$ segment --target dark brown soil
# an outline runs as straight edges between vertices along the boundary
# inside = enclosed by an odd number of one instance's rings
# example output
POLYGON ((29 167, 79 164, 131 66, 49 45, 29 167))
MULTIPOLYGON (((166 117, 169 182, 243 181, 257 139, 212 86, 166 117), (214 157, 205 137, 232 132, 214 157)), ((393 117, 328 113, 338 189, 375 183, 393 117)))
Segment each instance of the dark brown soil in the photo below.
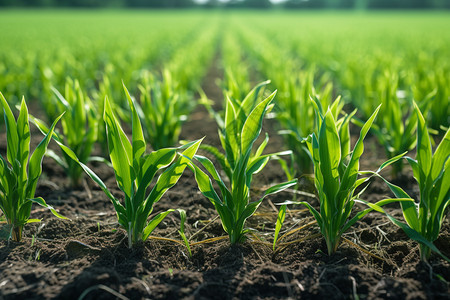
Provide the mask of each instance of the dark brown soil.
MULTIPOLYGON (((226 238, 209 243, 193 244, 211 238, 225 236, 212 204, 199 193, 191 173, 187 170, 179 182, 155 207, 155 212, 170 208, 183 208, 188 214, 186 233, 192 244, 192 258, 181 244, 156 238, 161 237, 179 240, 179 215, 175 212, 168 216, 153 233, 153 237, 132 249, 128 249, 125 231, 119 228, 112 204, 97 186, 89 180, 83 189, 71 189, 62 169, 47 157, 44 161, 44 173, 39 183, 37 196, 43 196, 48 203, 58 208, 70 221, 56 219, 47 211, 37 206, 33 207, 32 218, 41 218, 43 222, 26 225, 23 242, 0 241, 0 299, 254 299, 449 299, 450 264, 434 255, 428 265, 419 261, 418 246, 379 212, 370 214, 348 231, 337 253, 331 256, 326 255, 326 246, 310 214, 301 207, 290 207, 282 233, 313 223, 283 239, 279 243, 294 242, 273 251, 271 246, 276 218, 275 204, 295 197, 292 192, 280 193, 268 198, 254 216, 248 220, 248 226, 259 230, 243 244, 231 247, 226 238)), ((206 136, 205 143, 218 145, 217 127, 200 106, 184 126, 181 138, 192 140, 206 136)), ((277 162, 271 162, 255 179, 253 192, 256 197, 264 186, 286 180, 277 162)), ((363 169, 376 169, 383 159, 375 140, 368 138, 364 157, 363 169)), ((374 201, 390 196, 389 189, 379 181, 373 181, 363 199, 374 201)), ((211 99, 221 101, 223 94, 211 82, 220 75, 220 70, 213 66, 207 76, 205 90, 211 99)), ((101 164, 90 165, 115 193, 120 195, 111 169, 101 164)), ((450 226, 447 218, 440 237, 435 244, 445 255, 450 257, 450 226)), ((272 135, 268 151, 283 150, 282 140, 276 133, 275 123, 267 121, 263 129, 272 135)), ((407 168, 401 183, 408 192, 417 193, 417 188, 407 168)), ((299 191, 314 192, 309 179, 302 179, 299 191)), ((297 200, 305 200, 317 206, 317 200, 306 195, 297 195, 297 200)), ((389 211, 398 218, 402 217, 397 205, 392 205, 389 211)), ((0 151, 4 154, 6 137, 1 136, 0 151)), ((33 144, 37 143, 40 137, 39 132, 33 132, 33 144)), ((357 205, 354 210, 362 210, 362 206, 357 205)))

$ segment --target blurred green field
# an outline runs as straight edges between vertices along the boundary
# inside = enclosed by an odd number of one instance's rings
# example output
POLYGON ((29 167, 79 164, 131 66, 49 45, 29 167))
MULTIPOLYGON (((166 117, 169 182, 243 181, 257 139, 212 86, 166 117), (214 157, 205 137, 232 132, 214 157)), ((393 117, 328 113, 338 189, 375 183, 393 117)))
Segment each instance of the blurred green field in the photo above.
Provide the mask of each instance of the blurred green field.
MULTIPOLYGON (((393 56, 398 59, 431 55, 430 59, 438 64, 447 63, 450 52, 450 20, 448 12, 375 12, 369 13, 345 12, 260 12, 171 11, 61 10, 5 10, 0 12, 0 28, 2 32, 0 39, 0 90, 7 94, 29 94, 31 89, 40 88, 22 84, 26 73, 32 73, 33 69, 45 66, 56 72, 65 64, 67 73, 56 76, 90 77, 95 74, 84 73, 95 67, 100 73, 108 62, 121 59, 131 61, 125 72, 133 72, 141 68, 162 68, 154 62, 163 62, 171 57, 174 49, 180 48, 194 41, 206 30, 215 27, 214 35, 220 37, 229 30, 237 38, 241 33, 241 29, 250 29, 264 35, 275 47, 292 50, 291 54, 297 56, 305 62, 329 65, 340 63, 342 56, 365 56, 370 60, 372 55, 383 56, 393 56), (15 73, 22 73, 18 81, 7 80, 15 73), (143 57, 138 65, 131 65, 138 55, 143 57), (75 60, 82 61, 85 66, 79 66, 75 60)), ((221 44, 221 38, 210 40, 221 44)))
POLYGON ((346 102, 354 103, 367 117, 380 100, 376 97, 380 78, 391 78, 403 98, 420 102, 432 93, 430 104, 437 111, 431 122, 434 128, 449 125, 450 47, 450 14, 445 12, 372 12, 368 13, 350 12, 223 11, 181 10, 177 11, 125 10, 3 10, 0 14, 0 90, 10 101, 15 102, 23 95, 28 99, 48 99, 54 96, 50 87, 63 90, 67 77, 78 80, 86 93, 93 98, 99 97, 102 84, 106 82, 112 98, 121 98, 122 80, 132 93, 136 93, 143 73, 149 72, 160 76, 165 69, 170 70, 178 87, 194 94, 205 80, 216 80, 203 77, 216 57, 224 73, 222 87, 226 88, 230 75, 243 92, 260 80, 272 79, 272 85, 282 93, 289 93, 286 83, 303 71, 314 72, 313 85, 320 86, 324 81, 334 83, 333 94, 342 94, 346 102))

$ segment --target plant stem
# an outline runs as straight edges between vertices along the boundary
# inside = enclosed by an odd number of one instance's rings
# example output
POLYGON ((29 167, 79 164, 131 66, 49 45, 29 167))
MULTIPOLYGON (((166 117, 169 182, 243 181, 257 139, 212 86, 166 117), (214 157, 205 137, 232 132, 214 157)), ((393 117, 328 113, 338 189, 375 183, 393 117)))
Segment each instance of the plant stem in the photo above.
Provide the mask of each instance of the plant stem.
POLYGON ((12 240, 16 242, 20 242, 22 238, 22 234, 23 226, 14 226, 13 224, 12 235, 12 240))
POLYGON ((431 255, 431 249, 428 247, 424 245, 420 244, 419 246, 420 256, 420 260, 426 262, 427 262, 431 255))
POLYGON ((131 226, 131 222, 127 223, 129 224, 128 233, 128 246, 131 250, 132 246, 132 237, 133 231, 131 226))
POLYGON ((340 241, 340 236, 336 236, 328 235, 326 238, 326 242, 328 253, 328 255, 331 255, 336 252, 337 249, 340 241))

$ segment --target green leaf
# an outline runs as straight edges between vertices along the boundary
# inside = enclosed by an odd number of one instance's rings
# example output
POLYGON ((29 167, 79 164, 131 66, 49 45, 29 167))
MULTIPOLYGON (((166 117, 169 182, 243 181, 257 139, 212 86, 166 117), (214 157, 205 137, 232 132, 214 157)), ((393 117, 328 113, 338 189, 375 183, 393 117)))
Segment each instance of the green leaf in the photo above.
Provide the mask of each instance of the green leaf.
POLYGON ((380 166, 376 172, 377 173, 378 173, 386 167, 396 162, 401 159, 406 155, 408 151, 405 151, 405 152, 398 155, 386 161, 382 164, 380 166))
POLYGON ((212 154, 219 163, 222 168, 222 169, 226 174, 231 181, 231 177, 232 178, 230 165, 229 165, 227 160, 224 154, 222 154, 216 147, 209 145, 202 144, 199 149, 202 149, 212 154))
POLYGON ((216 209, 219 215, 222 222, 222 226, 227 233, 230 233, 232 230, 234 222, 234 218, 232 213, 230 209, 226 206, 224 204, 215 191, 212 185, 210 178, 199 168, 193 163, 189 163, 188 165, 190 169, 194 172, 196 181, 199 189, 202 194, 209 199, 216 209))
MULTIPOLYGON (((416 230, 420 230, 420 225, 419 214, 418 214, 416 205, 413 201, 411 202, 403 202, 402 200, 401 204, 404 217, 410 227, 416 230)), ((384 178, 382 176, 378 175, 388 186, 397 198, 411 198, 402 188, 396 185, 391 183, 384 178)))
POLYGON ((434 181, 438 176, 445 164, 445 162, 448 158, 450 154, 450 130, 449 128, 440 143, 436 149, 432 159, 431 174, 431 180, 434 181))
POLYGON ((264 87, 268 85, 270 82, 270 80, 265 81, 260 83, 251 90, 242 101, 241 105, 242 109, 246 116, 248 116, 251 111, 255 106, 257 102, 260 91, 264 90, 264 87))
POLYGON ((46 151, 45 155, 55 160, 55 162, 59 165, 64 169, 67 170, 69 167, 66 161, 64 160, 57 154, 52 150, 51 149, 47 149, 47 153, 46 151))
POLYGON ((57 217, 61 219, 64 219, 69 220, 68 218, 63 216, 56 211, 53 207, 47 204, 43 198, 39 197, 38 198, 34 198, 28 199, 27 200, 31 201, 31 202, 39 204, 39 205, 48 209, 57 217))
POLYGON ((410 203, 414 204, 414 200, 408 197, 406 198, 390 198, 381 200, 375 203, 371 203, 360 199, 354 200, 357 202, 363 203, 368 206, 370 207, 366 209, 357 213, 353 218, 347 221, 340 231, 340 235, 341 234, 345 233, 348 229, 370 212, 374 210, 376 211, 384 214, 385 212, 381 207, 388 204, 397 202, 404 203, 410 203))
POLYGON ((108 197, 111 201, 115 202, 119 202, 118 201, 111 193, 108 189, 103 181, 92 170, 87 166, 81 162, 80 161, 72 150, 68 147, 61 143, 57 142, 61 149, 62 150, 71 158, 80 165, 83 169, 91 178, 102 190, 108 197))
POLYGON ((212 162, 207 158, 199 155, 195 155, 195 157, 203 166, 209 173, 213 178, 219 186, 221 192, 226 204, 231 210, 233 206, 234 205, 232 201, 228 202, 227 200, 232 198, 232 196, 219 174, 215 168, 212 162))
POLYGON ((241 242, 243 237, 243 227, 245 222, 248 218, 254 214, 260 205, 263 199, 262 197, 260 200, 252 202, 245 206, 244 210, 243 210, 235 224, 233 228, 234 234, 235 232, 234 236, 230 236, 232 244, 236 242, 241 242))
POLYGON ((210 178, 199 168, 194 164, 193 165, 192 163, 188 165, 190 168, 194 173, 197 184, 199 189, 201 193, 211 201, 214 205, 218 203, 222 203, 222 202, 216 193, 212 185, 210 178))
POLYGON ((41 219, 28 219, 26 223, 28 224, 29 223, 37 223, 41 222, 41 219))
POLYGON ((284 190, 297 184, 297 179, 293 179, 293 180, 286 182, 280 183, 272 186, 265 191, 264 194, 263 198, 269 195, 271 195, 279 192, 284 190))
POLYGON ((286 211, 287 205, 282 205, 279 210, 277 217, 276 225, 275 229, 273 245, 273 251, 275 251, 276 244, 278 239, 278 236, 284 222, 286 214, 286 211))
POLYGON ((26 166, 28 162, 30 150, 30 134, 28 114, 28 110, 24 98, 22 98, 21 106, 19 116, 17 120, 17 132, 19 140, 18 148, 18 152, 16 155, 16 157, 22 167, 20 177, 20 185, 26 182, 27 178, 27 173, 26 166))
POLYGON ((185 210, 181 209, 178 209, 178 210, 180 214, 180 229, 184 234, 185 228, 186 214, 185 210))
POLYGON ((161 221, 163 221, 166 216, 170 213, 174 211, 174 209, 170 209, 166 211, 159 213, 150 220, 148 224, 143 231, 142 240, 145 241, 161 221))
POLYGON ((19 139, 17 131, 17 127, 15 119, 13 114, 6 100, 0 91, 0 100, 3 107, 4 117, 7 130, 7 158, 11 165, 15 161, 19 146, 19 139))
POLYGON ((420 171, 421 173, 420 167, 417 161, 409 157, 406 157, 407 162, 409 163, 413 171, 413 175, 417 182, 418 181, 419 183, 420 179, 420 171))
POLYGON ((32 201, 31 201, 27 199, 20 199, 20 201, 17 201, 17 210, 14 210, 14 219, 11 220, 16 227, 24 226, 29 218, 31 213, 32 201))
MULTIPOLYGON (((0 153, 0 193, 7 194, 9 194, 9 191, 7 189, 9 188, 8 183, 10 182, 9 177, 10 170, 9 169, 7 163, 1 155, 0 153)), ((2 209, 2 202, 1 200, 0 203, 0 209, 2 209)))
POLYGON ((360 136, 356 143, 351 156, 349 163, 341 180, 340 189, 343 193, 347 193, 344 191, 347 191, 352 188, 352 187, 356 181, 358 175, 359 169, 359 160, 363 153, 364 149, 363 141, 372 125, 380 109, 381 105, 380 105, 371 116, 363 126, 360 132, 360 136))
POLYGON ((140 172, 141 173, 143 172, 139 179, 139 184, 134 199, 138 200, 143 199, 148 186, 152 181, 157 171, 163 168, 169 166, 173 162, 176 157, 177 149, 175 148, 164 148, 153 152, 143 158, 144 162, 141 167, 140 172))
POLYGON ((269 141, 269 137, 267 133, 265 134, 265 138, 258 148, 254 155, 253 155, 252 159, 260 157, 262 154, 269 141))
POLYGON ((58 101, 66 108, 70 108, 71 105, 69 103, 55 87, 51 87, 51 89, 56 96, 58 101))
POLYGON ((320 130, 318 139, 319 145, 319 156, 320 168, 324 181, 323 190, 327 197, 327 199, 321 199, 321 205, 325 205, 329 209, 338 209, 338 206, 333 206, 335 197, 339 188, 339 171, 338 169, 341 158, 341 147, 338 133, 333 116, 330 110, 328 110, 324 117, 320 130))
POLYGON ((120 189, 130 198, 132 194, 132 186, 134 178, 132 178, 131 173, 132 149, 131 145, 113 113, 107 97, 105 100, 105 106, 104 119, 106 124, 110 157, 115 173, 117 182, 120 189))
POLYGON ((232 169, 234 169, 236 157, 239 152, 240 146, 237 139, 238 135, 237 123, 237 119, 236 110, 230 98, 227 98, 225 116, 225 131, 224 133, 225 137, 224 141, 225 145, 226 158, 232 169))
POLYGON ((350 121, 355 114, 356 113, 356 109, 350 114, 345 116, 341 125, 339 129, 339 134, 341 146, 341 155, 342 159, 345 159, 350 154, 351 144, 349 126, 350 121))
MULTIPOLYGON (((314 96, 315 97, 310 96, 310 99, 314 107, 317 114, 317 119, 321 121, 324 119, 324 110, 320 101, 318 97, 314 96)), ((320 122, 318 127, 320 128, 321 124, 320 122)))
POLYGON ((156 203, 162 197, 167 190, 176 184, 183 173, 186 167, 193 157, 198 149, 202 140, 197 140, 197 141, 182 152, 178 159, 167 168, 159 177, 155 185, 146 200, 144 211, 144 215, 148 213, 155 202, 156 203))
POLYGON ((247 167, 246 174, 247 178, 247 182, 251 182, 251 179, 254 174, 256 174, 262 170, 266 165, 270 159, 271 157, 271 155, 263 155, 265 156, 261 156, 255 160, 252 161, 247 167))
POLYGON ((303 201, 304 202, 294 202, 297 204, 301 204, 306 206, 313 216, 317 222, 319 226, 321 229, 321 231, 324 225, 324 222, 322 217, 320 213, 313 207, 308 203, 303 201))
POLYGON ((125 215, 125 209, 120 203, 112 194, 108 189, 102 180, 88 167, 84 164, 80 162, 73 151, 69 148, 61 143, 57 142, 62 150, 71 158, 80 165, 88 176, 97 184, 113 203, 114 206, 116 211, 120 216, 125 215))
POLYGON ((252 111, 246 120, 243 126, 241 133, 241 149, 242 153, 246 153, 250 151, 255 140, 256 140, 260 133, 265 112, 267 107, 273 99, 276 94, 275 90, 271 95, 257 105, 252 111))
POLYGON ((133 159, 133 167, 137 170, 138 166, 134 164, 139 161, 140 157, 144 154, 146 149, 146 145, 142 128, 140 120, 135 107, 135 104, 130 95, 126 87, 122 82, 123 86, 132 114, 132 139, 133 159))
MULTIPOLYGON (((49 131, 49 129, 46 123, 43 121, 31 115, 29 115, 29 117, 33 124, 35 124, 42 134, 47 135, 47 134, 49 131)), ((54 130, 52 138, 58 141, 63 142, 63 140, 54 130)))
POLYGON ((429 173, 431 168, 432 156, 431 143, 430 139, 424 118, 420 110, 414 101, 414 106, 418 117, 417 140, 417 154, 416 158, 420 166, 422 176, 425 177, 421 178, 419 184, 425 184, 425 178, 429 173))
POLYGON ((39 144, 34 151, 30 158, 28 168, 28 180, 26 188, 26 198, 34 198, 34 194, 36 189, 38 179, 42 172, 42 160, 47 148, 53 134, 54 129, 58 121, 59 121, 63 114, 61 114, 53 123, 49 131, 42 141, 39 144))
POLYGON ((189 242, 187 238, 186 239, 185 230, 186 212, 182 209, 178 209, 178 210, 180 214, 180 230, 178 231, 188 251, 190 257, 192 257, 192 254, 189 242))

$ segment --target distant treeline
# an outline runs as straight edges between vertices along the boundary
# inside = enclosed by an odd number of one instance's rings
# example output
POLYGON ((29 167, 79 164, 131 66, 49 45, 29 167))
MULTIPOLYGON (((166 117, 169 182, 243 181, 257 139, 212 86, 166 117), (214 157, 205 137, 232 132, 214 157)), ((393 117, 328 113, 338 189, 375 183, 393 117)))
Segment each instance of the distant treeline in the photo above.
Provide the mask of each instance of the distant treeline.
POLYGON ((0 6, 19 7, 128 7, 132 8, 137 7, 160 8, 182 8, 195 7, 214 8, 218 7, 225 8, 255 8, 268 9, 274 7, 306 9, 423 9, 450 8, 450 0, 289 0, 281 2, 275 5, 270 0, 231 0, 227 1, 213 0, 204 1, 186 0, 0 0, 0 6))

